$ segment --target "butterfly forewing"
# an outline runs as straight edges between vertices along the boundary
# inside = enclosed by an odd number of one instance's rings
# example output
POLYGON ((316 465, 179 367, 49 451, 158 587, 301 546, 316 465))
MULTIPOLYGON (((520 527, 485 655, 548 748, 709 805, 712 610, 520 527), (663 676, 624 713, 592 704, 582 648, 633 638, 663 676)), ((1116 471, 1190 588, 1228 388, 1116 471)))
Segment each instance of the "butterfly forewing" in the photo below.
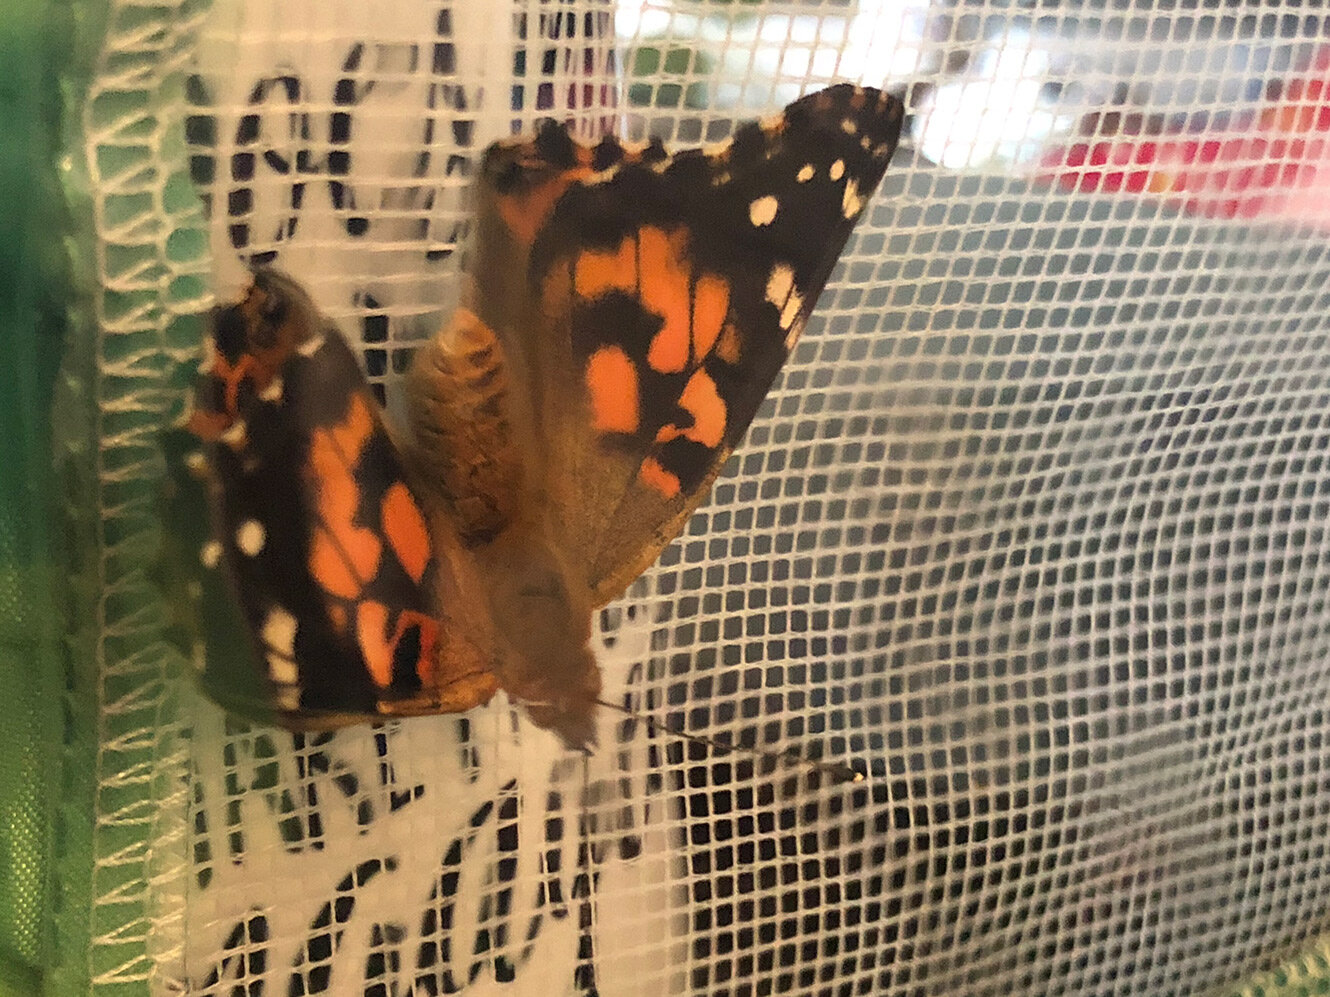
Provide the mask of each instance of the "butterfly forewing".
MULTIPOLYGON (((214 538, 198 554, 203 569, 228 576, 266 671, 272 704, 261 704, 292 727, 325 727, 385 714, 436 712, 453 699, 468 707, 489 698, 496 686, 487 663, 443 645, 456 635, 444 628, 434 538, 356 360, 336 329, 323 321, 302 289, 284 276, 265 270, 240 304, 221 309, 214 317, 213 355, 201 382, 190 425, 205 442, 197 465, 210 490, 214 538)), ((219 688, 205 670, 204 684, 232 706, 243 711, 245 692, 219 688)))
POLYGON ((772 121, 744 125, 721 147, 668 154, 659 144, 629 150, 609 139, 589 149, 549 129, 537 140, 492 151, 482 175, 477 311, 499 331, 509 353, 531 372, 531 412, 545 455, 545 479, 560 534, 600 602, 614 597, 657 556, 704 497, 724 460, 746 429, 803 327, 855 223, 886 169, 902 123, 900 102, 875 90, 842 85, 805 97, 772 121))

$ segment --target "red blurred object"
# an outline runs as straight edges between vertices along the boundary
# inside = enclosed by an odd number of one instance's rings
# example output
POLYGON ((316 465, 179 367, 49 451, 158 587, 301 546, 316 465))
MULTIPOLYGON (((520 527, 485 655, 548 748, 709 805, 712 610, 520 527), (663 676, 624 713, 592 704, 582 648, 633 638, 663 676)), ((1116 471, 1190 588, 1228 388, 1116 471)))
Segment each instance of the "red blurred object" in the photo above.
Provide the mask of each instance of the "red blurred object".
POLYGON ((1078 143, 1048 152, 1041 161, 1040 174, 1068 190, 1092 193, 1130 192, 1160 195, 1187 211, 1209 217, 1230 218, 1285 217, 1330 227, 1330 48, 1320 49, 1305 73, 1275 87, 1268 104, 1251 117, 1247 128, 1231 128, 1194 139, 1177 133, 1130 134, 1131 129, 1107 139, 1078 143))

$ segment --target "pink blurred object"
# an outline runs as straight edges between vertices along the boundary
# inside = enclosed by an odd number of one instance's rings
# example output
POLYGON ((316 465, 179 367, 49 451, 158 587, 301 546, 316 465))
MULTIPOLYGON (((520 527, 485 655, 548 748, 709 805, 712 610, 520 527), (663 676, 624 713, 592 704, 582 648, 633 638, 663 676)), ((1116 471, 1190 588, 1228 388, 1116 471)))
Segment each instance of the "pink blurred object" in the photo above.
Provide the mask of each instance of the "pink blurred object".
POLYGON ((1109 193, 1124 191, 1159 195, 1191 213, 1218 218, 1280 217, 1330 228, 1330 48, 1322 48, 1302 75, 1273 86, 1269 103, 1251 116, 1247 127, 1230 128, 1195 138, 1184 137, 1179 133, 1142 134, 1134 116, 1113 138, 1078 143, 1052 150, 1041 159, 1039 175, 1071 191, 1109 193))

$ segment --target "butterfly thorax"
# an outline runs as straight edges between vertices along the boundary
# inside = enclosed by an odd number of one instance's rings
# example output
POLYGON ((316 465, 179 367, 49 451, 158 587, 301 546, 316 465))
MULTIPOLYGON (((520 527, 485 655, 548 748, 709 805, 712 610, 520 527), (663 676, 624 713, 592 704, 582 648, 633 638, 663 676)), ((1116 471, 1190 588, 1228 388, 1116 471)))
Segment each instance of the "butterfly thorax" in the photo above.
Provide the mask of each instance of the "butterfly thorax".
POLYGON ((414 463, 422 489, 432 492, 445 504, 454 528, 465 546, 472 547, 491 541, 517 520, 526 484, 519 438, 512 410, 512 397, 504 353, 493 332, 468 309, 459 309, 449 324, 416 354, 409 380, 408 408, 414 463))

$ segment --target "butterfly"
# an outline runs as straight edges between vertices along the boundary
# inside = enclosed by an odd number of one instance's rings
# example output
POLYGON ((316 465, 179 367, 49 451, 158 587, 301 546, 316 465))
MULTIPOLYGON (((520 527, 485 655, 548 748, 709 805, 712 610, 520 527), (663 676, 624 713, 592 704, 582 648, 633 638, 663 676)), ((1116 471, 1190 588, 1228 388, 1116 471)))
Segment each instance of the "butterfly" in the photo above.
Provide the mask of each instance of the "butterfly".
POLYGON ((659 554, 705 497, 798 339, 855 223, 887 169, 903 121, 900 101, 877 90, 844 84, 807 95, 773 119, 740 125, 725 144, 670 153, 659 140, 631 147, 611 136, 587 146, 551 122, 529 138, 499 143, 487 150, 478 176, 470 284, 464 305, 417 355, 408 379, 405 429, 389 426, 345 340, 294 278, 260 268, 240 301, 215 309, 186 430, 168 440, 169 458, 180 463, 171 522, 190 522, 170 542, 191 549, 204 578, 191 586, 195 653, 206 691, 232 711, 295 729, 320 729, 391 716, 465 711, 504 690, 571 747, 591 746, 601 678, 588 643, 592 610, 617 597, 659 554), (217 651, 240 630, 252 635, 251 651, 217 651))

